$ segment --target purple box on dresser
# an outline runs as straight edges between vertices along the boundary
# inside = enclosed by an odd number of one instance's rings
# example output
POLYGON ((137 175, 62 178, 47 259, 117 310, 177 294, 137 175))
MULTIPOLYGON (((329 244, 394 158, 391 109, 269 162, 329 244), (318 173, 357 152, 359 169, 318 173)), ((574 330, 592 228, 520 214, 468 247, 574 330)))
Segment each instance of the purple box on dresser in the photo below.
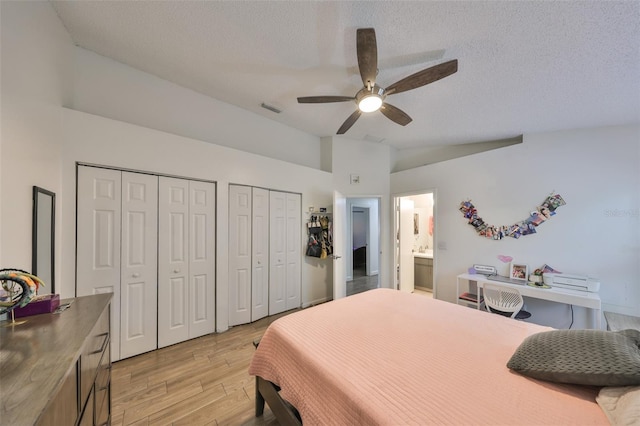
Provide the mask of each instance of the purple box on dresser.
POLYGON ((14 309, 15 317, 17 318, 47 313, 50 313, 57 309, 60 303, 60 299, 58 294, 49 294, 45 295, 39 296, 22 308, 18 307, 14 309))

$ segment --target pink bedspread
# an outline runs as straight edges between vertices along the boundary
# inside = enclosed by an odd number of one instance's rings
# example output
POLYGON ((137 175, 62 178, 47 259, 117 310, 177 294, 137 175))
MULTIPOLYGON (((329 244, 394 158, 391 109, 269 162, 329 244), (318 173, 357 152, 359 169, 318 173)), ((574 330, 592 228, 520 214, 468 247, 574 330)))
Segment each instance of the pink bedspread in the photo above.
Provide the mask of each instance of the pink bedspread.
POLYGON ((378 289, 310 308, 279 319, 268 328, 253 358, 249 371, 282 387, 281 395, 298 409, 305 425, 403 425, 407 424, 566 425, 609 424, 595 400, 599 388, 552 384, 527 378, 508 370, 506 363, 522 340, 527 336, 550 328, 522 322, 457 305, 388 289, 378 289))

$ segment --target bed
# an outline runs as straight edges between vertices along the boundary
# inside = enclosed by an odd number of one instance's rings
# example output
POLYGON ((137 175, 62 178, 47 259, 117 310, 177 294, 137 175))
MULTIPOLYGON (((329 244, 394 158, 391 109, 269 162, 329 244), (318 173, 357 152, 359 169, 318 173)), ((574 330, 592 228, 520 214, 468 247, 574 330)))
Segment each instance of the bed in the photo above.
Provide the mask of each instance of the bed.
POLYGON ((296 424, 300 420, 307 425, 489 424, 584 425, 609 423, 605 414, 595 401, 601 387, 552 383, 526 377, 511 370, 505 366, 524 339, 551 328, 523 322, 441 301, 388 289, 377 289, 297 312, 281 318, 271 324, 260 341, 249 368, 249 373, 256 376, 256 415, 261 414, 265 399, 281 424, 296 424))

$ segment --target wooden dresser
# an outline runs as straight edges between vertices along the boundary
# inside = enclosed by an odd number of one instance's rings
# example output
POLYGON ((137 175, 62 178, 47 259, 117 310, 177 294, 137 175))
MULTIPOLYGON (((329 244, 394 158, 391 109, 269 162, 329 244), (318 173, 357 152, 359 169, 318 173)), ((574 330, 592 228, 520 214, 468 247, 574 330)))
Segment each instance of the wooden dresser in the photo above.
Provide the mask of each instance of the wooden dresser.
POLYGON ((6 321, 1 323, 0 336, 0 420, 3 425, 101 425, 110 424, 111 399, 110 390, 110 308, 111 294, 100 294, 67 300, 62 303, 71 302, 71 306, 60 314, 45 314, 16 319, 16 323, 26 320, 23 324, 12 325, 6 321))

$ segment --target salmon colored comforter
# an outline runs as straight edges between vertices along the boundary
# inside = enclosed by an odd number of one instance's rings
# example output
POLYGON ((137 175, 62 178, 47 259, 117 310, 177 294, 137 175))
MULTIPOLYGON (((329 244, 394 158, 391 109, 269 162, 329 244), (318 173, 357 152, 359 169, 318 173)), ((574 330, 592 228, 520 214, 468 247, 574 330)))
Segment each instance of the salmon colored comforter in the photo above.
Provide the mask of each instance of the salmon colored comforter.
POLYGON ((524 337, 548 328, 429 298, 388 289, 377 289, 317 306, 280 318, 267 329, 253 358, 249 372, 281 386, 281 395, 298 409, 305 425, 414 425, 437 424, 466 425, 478 424, 493 425, 575 425, 608 424, 606 417, 594 400, 600 388, 554 384, 530 379, 510 371, 505 365, 524 337))

